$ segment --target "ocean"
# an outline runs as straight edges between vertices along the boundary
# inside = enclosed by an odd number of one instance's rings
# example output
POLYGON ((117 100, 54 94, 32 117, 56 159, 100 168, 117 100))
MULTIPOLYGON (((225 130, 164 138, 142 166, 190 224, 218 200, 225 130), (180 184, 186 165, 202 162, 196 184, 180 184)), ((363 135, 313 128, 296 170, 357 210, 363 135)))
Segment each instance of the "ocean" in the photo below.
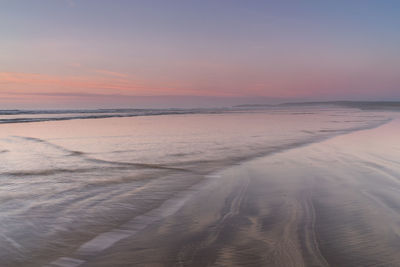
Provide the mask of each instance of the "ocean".
MULTIPOLYGON (((157 209, 168 200, 174 198, 182 192, 193 190, 194 186, 212 180, 216 172, 262 157, 266 157, 327 140, 337 136, 378 127, 387 123, 397 116, 395 112, 382 110, 364 110, 359 108, 328 105, 319 105, 299 106, 244 107, 217 109, 194 109, 138 110, 134 109, 96 110, 0 110, 0 266, 39 266, 73 252, 90 240, 103 233, 114 229, 138 216, 157 209)), ((143 224, 151 224, 151 220, 143 224)))

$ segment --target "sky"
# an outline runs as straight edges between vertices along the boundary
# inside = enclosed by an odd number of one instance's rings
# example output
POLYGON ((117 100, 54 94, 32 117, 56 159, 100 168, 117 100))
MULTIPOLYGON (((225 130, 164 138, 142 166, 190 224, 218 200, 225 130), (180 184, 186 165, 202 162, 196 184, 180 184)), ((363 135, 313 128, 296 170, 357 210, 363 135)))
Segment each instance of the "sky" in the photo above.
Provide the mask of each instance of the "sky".
POLYGON ((35 108, 202 107, 270 103, 292 101, 364 100, 400 100, 400 0, 338 0, 332 1, 268 0, 140 0, 0 0, 0 109, 21 108, 35 108))

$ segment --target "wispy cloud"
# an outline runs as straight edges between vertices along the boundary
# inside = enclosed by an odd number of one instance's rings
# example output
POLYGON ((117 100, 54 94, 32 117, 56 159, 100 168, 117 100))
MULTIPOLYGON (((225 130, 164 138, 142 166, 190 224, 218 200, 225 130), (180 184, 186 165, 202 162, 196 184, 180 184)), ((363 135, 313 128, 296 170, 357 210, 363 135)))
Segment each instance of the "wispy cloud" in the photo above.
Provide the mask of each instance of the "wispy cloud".
POLYGON ((96 69, 92 71, 95 73, 96 73, 107 76, 116 77, 124 78, 128 77, 128 75, 123 73, 115 72, 107 70, 101 69, 96 69))
POLYGON ((103 75, 81 76, 60 76, 44 74, 11 72, 0 72, 0 95, 6 91, 11 92, 28 94, 33 92, 38 93, 51 92, 55 93, 67 91, 71 93, 115 94, 138 95, 161 95, 188 94, 196 92, 177 86, 162 84, 155 82, 134 80, 129 78, 124 74, 102 70, 96 70, 103 75))

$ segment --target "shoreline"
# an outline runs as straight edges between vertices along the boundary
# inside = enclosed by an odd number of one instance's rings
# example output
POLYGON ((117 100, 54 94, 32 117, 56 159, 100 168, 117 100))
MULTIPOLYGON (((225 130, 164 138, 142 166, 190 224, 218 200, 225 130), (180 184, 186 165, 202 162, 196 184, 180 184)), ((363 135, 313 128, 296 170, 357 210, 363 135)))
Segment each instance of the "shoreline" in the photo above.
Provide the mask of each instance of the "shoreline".
MULTIPOLYGON (((317 143, 248 161, 219 172, 223 178, 217 178, 216 185, 208 185, 206 190, 197 190, 195 196, 190 196, 179 204, 172 213, 166 213, 166 217, 148 217, 151 225, 139 232, 131 233, 103 249, 101 255, 90 255, 90 260, 73 265, 73 261, 64 266, 106 266, 111 263, 115 266, 123 266, 126 261, 135 265, 168 266, 183 263, 193 266, 200 266, 205 264, 246 265, 301 266, 300 261, 304 266, 312 264, 321 265, 346 266, 349 261, 358 257, 354 264, 375 261, 383 263, 380 253, 357 251, 352 258, 337 247, 354 242, 362 249, 363 245, 374 240, 387 251, 385 257, 396 261, 400 260, 396 255, 390 253, 390 247, 386 242, 387 236, 381 236, 382 229, 374 224, 373 230, 356 234, 348 240, 344 237, 334 239, 332 235, 340 236, 345 229, 336 229, 328 222, 334 218, 339 220, 338 225, 348 226, 352 229, 362 226, 367 228, 371 225, 363 225, 359 218, 352 218, 353 208, 351 204, 366 212, 358 216, 370 216, 368 209, 359 201, 364 199, 358 188, 351 183, 347 193, 341 196, 343 188, 337 180, 343 180, 342 176, 363 171, 363 169, 347 169, 342 166, 342 174, 335 174, 340 168, 334 169, 326 162, 315 159, 316 154, 335 158, 334 162, 339 160, 333 151, 315 152, 329 148, 332 144, 343 149, 343 144, 337 141, 355 138, 365 132, 380 133, 381 128, 399 124, 399 119, 377 128, 345 134, 317 143), (248 255, 235 259, 238 247, 250 251, 248 255), (341 189, 325 200, 330 188, 341 189), (372 234, 380 237, 360 242, 366 235, 372 234), (319 179, 317 174, 327 172, 328 179, 319 179), (265 179, 265 176, 279 178, 279 182, 271 178, 265 179), (289 165, 284 168, 277 167, 278 164, 289 165), (250 244, 242 244, 244 240, 249 240, 250 244), (264 255, 281 255, 276 258, 264 255), (251 263, 254 259, 258 259, 257 263, 251 263), (252 251, 257 247, 261 251, 252 251), (312 166, 317 161, 319 166, 312 166), (301 158, 306 154, 306 159, 301 158), (250 262, 241 261, 246 259, 250 262)), ((383 216, 393 219, 384 212, 383 216)), ((396 245, 395 250, 400 248, 396 245)), ((368 223, 375 221, 371 219, 368 223)))
MULTIPOLYGON (((393 114, 377 115, 373 113, 358 112, 349 114, 344 110, 308 113, 288 111, 280 113, 253 113, 204 115, 191 115, 191 120, 186 116, 163 116, 128 118, 116 118, 112 120, 88 120, 83 123, 79 120, 26 124, 3 125, 1 144, 7 151, 1 154, 4 160, 9 162, 3 171, 6 193, 1 196, 6 200, 3 219, 4 227, 2 263, 11 266, 42 266, 60 257, 72 255, 84 244, 97 237, 119 228, 124 223, 158 208, 165 201, 205 179, 205 175, 251 161, 262 156, 270 156, 288 151, 296 147, 300 148, 351 131, 375 127, 387 121, 393 114), (281 122, 277 128, 275 121, 281 122), (10 191, 8 187, 19 189, 10 191), (24 192, 23 198, 18 197, 24 192)), ((119 237, 115 239, 116 233, 111 234, 114 243, 130 233, 117 231, 119 237)))

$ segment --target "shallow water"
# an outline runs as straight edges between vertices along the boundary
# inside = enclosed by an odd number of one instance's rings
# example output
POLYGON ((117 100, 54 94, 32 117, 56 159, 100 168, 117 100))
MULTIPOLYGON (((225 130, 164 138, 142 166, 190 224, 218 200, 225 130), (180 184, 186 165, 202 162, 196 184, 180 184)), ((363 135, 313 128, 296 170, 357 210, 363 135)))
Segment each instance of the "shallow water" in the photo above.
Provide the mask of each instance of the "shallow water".
MULTIPOLYGON (((400 154, 400 120, 396 119, 380 127, 351 133, 316 143, 248 161, 225 169, 219 172, 206 188, 195 192, 175 214, 152 225, 140 232, 127 235, 116 244, 99 251, 90 257, 76 253, 67 255, 80 260, 82 267, 97 266, 212 266, 400 266, 400 163, 398 159, 400 154)), ((102 243, 96 238, 89 243, 102 243)), ((107 234, 119 233, 115 230, 107 234)))
POLYGON ((301 146, 353 131, 376 127, 385 123, 393 117, 391 113, 366 111, 348 108, 277 108, 265 110, 252 110, 218 111, 205 114, 183 114, 93 119, 79 119, 25 123, 0 124, 0 261, 7 266, 35 264, 45 255, 54 257, 75 249, 98 234, 114 228, 135 217, 158 207, 166 200, 200 182, 210 173, 249 159, 301 146))

